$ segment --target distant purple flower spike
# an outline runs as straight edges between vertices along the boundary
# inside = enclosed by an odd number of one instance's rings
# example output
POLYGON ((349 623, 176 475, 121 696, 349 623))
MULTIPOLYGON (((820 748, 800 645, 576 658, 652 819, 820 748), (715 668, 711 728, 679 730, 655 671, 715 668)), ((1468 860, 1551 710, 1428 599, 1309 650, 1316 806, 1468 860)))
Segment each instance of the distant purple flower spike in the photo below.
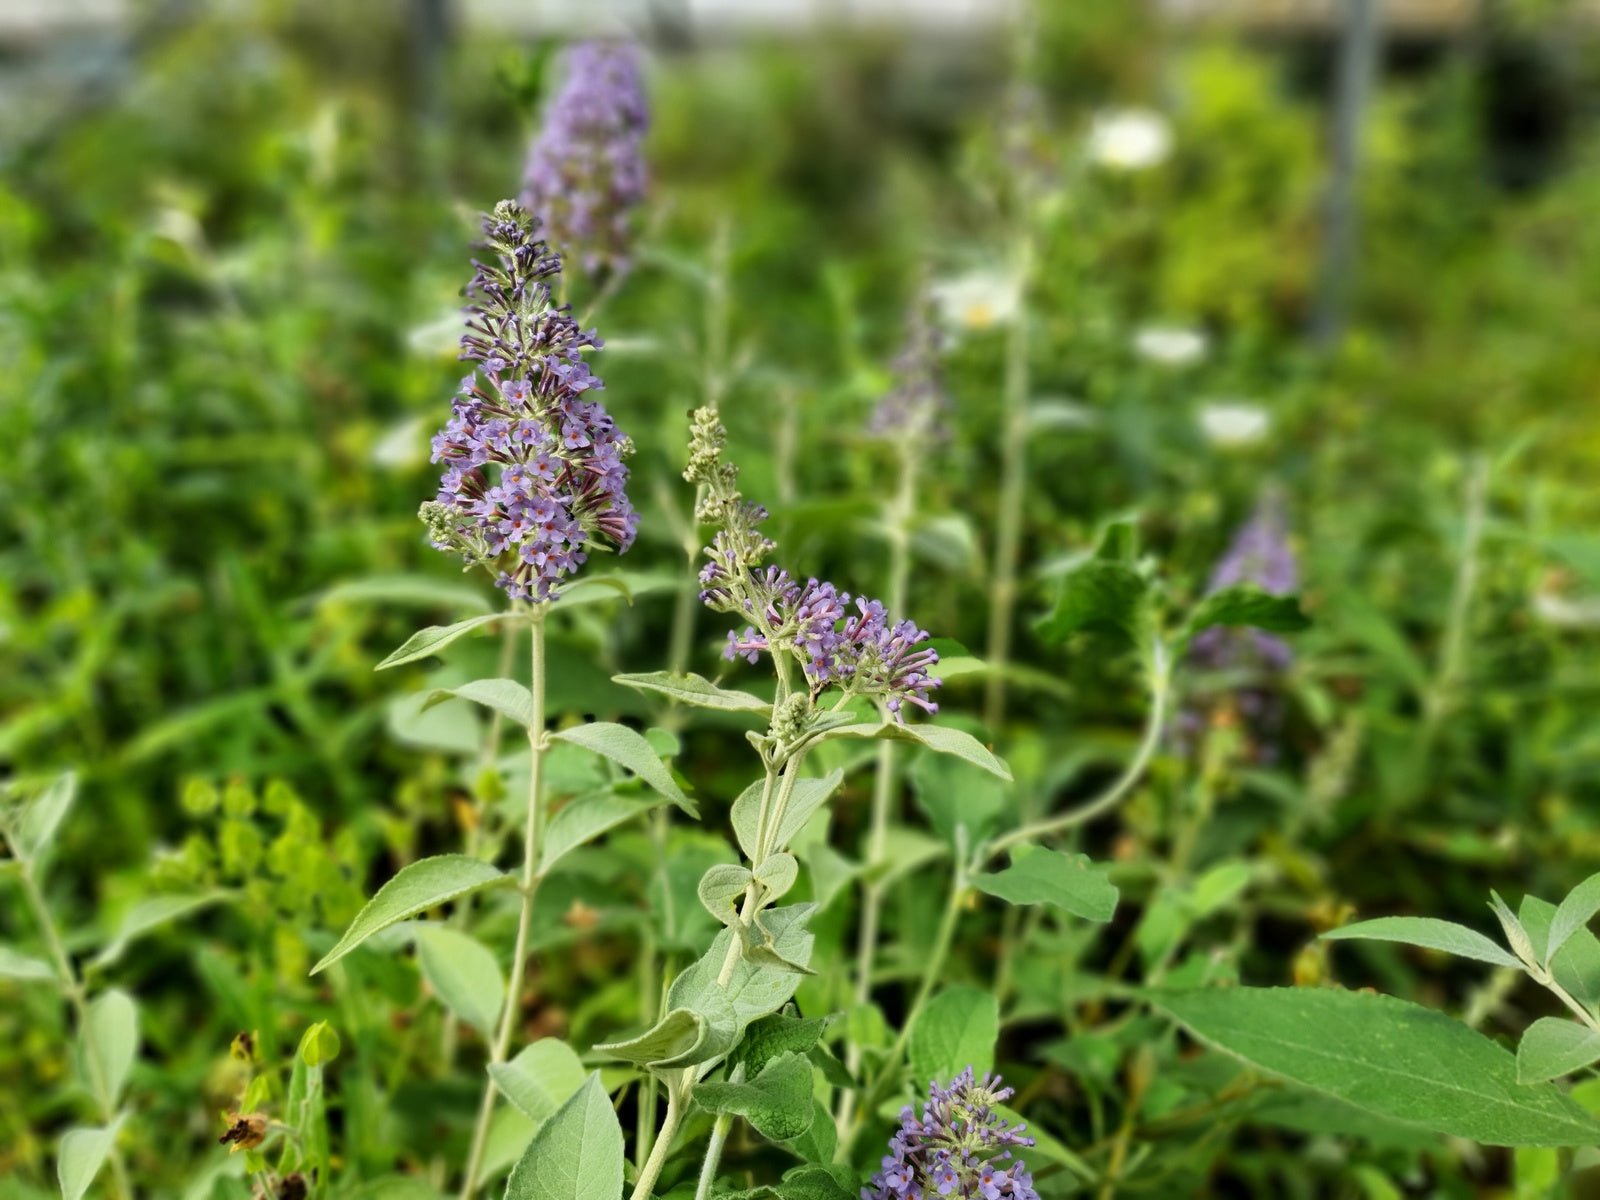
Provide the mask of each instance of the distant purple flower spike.
POLYGON ((563 84, 546 109, 543 126, 531 146, 525 168, 522 202, 543 221, 554 244, 579 256, 585 271, 594 274, 627 270, 633 211, 644 198, 648 180, 642 144, 649 122, 637 51, 631 45, 591 41, 571 45, 562 55, 563 84))
POLYGON ((944 421, 950 406, 943 385, 939 359, 944 339, 932 312, 931 299, 925 294, 920 296, 912 311, 904 344, 894 362, 895 386, 881 400, 869 419, 867 432, 882 438, 903 441, 931 441, 948 436, 944 421))
POLYGON ((462 358, 479 368, 461 382, 451 418, 433 441, 433 461, 446 464, 436 499, 422 509, 435 545, 497 570, 497 583, 514 599, 544 601, 554 597, 558 583, 587 560, 581 547, 594 535, 625 551, 634 540, 638 520, 625 492, 628 472, 623 462, 633 449, 601 404, 583 397, 602 386, 579 354, 600 344, 592 331, 582 331, 565 308, 553 304, 550 282, 560 273, 560 259, 538 235, 538 222, 509 200, 482 222, 492 260, 478 262, 467 290, 468 333, 462 338, 462 358))
MULTIPOLYGON (((1289 540, 1287 512, 1281 492, 1271 488, 1263 493, 1247 521, 1239 528, 1209 580, 1209 593, 1241 583, 1255 585, 1272 594, 1289 594, 1297 588, 1299 580, 1298 562, 1289 540)), ((1260 664, 1276 670, 1285 670, 1293 660, 1292 649, 1285 640, 1263 631, 1213 627, 1200 633, 1192 642, 1191 655, 1201 665, 1216 669, 1246 664, 1253 656, 1260 664)))
POLYGON ((1001 1086, 1000 1077, 988 1074, 977 1080, 970 1066, 945 1087, 933 1082, 919 1118, 909 1105, 901 1111, 901 1126, 891 1139, 880 1170, 861 1192, 861 1200, 930 1200, 934 1196, 957 1197, 961 1200, 1038 1200, 1027 1165, 1013 1157, 1011 1147, 1033 1147, 1034 1139, 1025 1135, 1025 1126, 1012 1127, 995 1109, 1013 1094, 1013 1089, 1001 1086))

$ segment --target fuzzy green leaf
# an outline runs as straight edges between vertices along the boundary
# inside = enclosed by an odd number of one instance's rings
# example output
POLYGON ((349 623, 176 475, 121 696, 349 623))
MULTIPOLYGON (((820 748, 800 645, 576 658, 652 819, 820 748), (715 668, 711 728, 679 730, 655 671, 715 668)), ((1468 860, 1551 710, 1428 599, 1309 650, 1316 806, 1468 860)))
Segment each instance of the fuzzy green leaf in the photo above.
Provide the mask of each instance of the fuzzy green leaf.
POLYGON ((1441 919, 1422 917, 1385 917, 1353 923, 1322 934, 1324 940, 1345 940, 1360 939, 1396 942, 1438 950, 1500 966, 1520 967, 1520 963, 1514 956, 1484 935, 1468 928, 1441 919))
POLYGON ((1015 904, 1027 905, 1048 903, 1089 921, 1108 922, 1114 914, 1118 899, 1118 889, 1108 881, 1105 868, 1091 863, 1086 855, 1073 855, 1058 851, 1019 847, 1013 854, 1013 863, 999 872, 974 875, 971 883, 980 890, 1015 904))
POLYGON ((329 967, 376 933, 400 921, 453 899, 491 886, 512 884, 515 880, 490 864, 466 855, 453 854, 430 857, 407 865, 388 881, 357 915, 339 942, 312 969, 313 976, 329 967))
POLYGON ((759 1133, 770 1140, 783 1141, 799 1137, 810 1129, 815 1113, 812 1101, 812 1067, 808 1059, 794 1052, 785 1052, 768 1061, 754 1078, 744 1082, 702 1083, 694 1090, 694 1102, 707 1112, 730 1113, 743 1117, 759 1133))
POLYGON ((660 758, 643 735, 627 726, 608 722, 594 722, 564 730, 552 735, 554 739, 581 747, 617 763, 655 790, 670 799, 692 817, 698 817, 697 807, 681 790, 660 758))
POLYGON ((488 1070, 496 1085, 519 1110, 536 1123, 541 1123, 550 1118, 585 1082, 586 1074, 578 1056, 567 1043, 555 1038, 542 1038, 529 1045, 507 1063, 489 1063, 488 1070))
POLYGON ((541 843, 540 874, 546 873, 562 858, 573 850, 593 840, 610 829, 657 807, 662 801, 652 796, 630 796, 607 790, 594 792, 575 798, 562 807, 549 821, 541 843))
POLYGON ((1310 626, 1310 620, 1301 609, 1297 596, 1271 594, 1257 585, 1241 583, 1219 589, 1201 599, 1185 623, 1184 634, 1188 638, 1211 626, 1249 626, 1274 632, 1298 632, 1310 626))
POLYGON ((454 688, 438 688, 430 692, 422 707, 426 709, 449 698, 458 698, 478 704, 502 715, 525 729, 531 726, 533 719, 533 697, 527 686, 515 680, 503 678, 490 678, 473 681, 454 688))
POLYGON ((447 626, 429 626, 416 633, 377 665, 376 670, 383 670, 413 662, 433 655, 474 629, 502 619, 505 613, 488 613, 463 620, 447 626))
POLYGON ((504 1200, 618 1200, 623 1190, 624 1140, 615 1110, 596 1072, 541 1126, 510 1174, 504 1200))
POLYGON ((662 694, 679 703, 705 708, 770 716, 771 706, 769 702, 745 692, 721 688, 697 674, 674 675, 668 671, 640 674, 621 674, 612 677, 614 682, 639 690, 662 694))
POLYGON ((1518 1080, 1524 1084, 1535 1084, 1567 1075, 1600 1060, 1600 1033, 1578 1022, 1561 1018, 1545 1017, 1537 1020, 1524 1032, 1518 1046, 1516 1059, 1518 1080))
POLYGON ((103 993, 89 1005, 83 1039, 85 1055, 93 1059, 92 1063, 86 1063, 91 1084, 97 1079, 104 1086, 106 1102, 113 1106, 117 1104, 136 1056, 139 1042, 137 1006, 131 996, 118 988, 103 993))
POLYGON ((470 935, 440 923, 422 923, 417 926, 416 941, 419 964, 424 976, 447 1009, 488 1038, 493 1036, 505 999, 505 982, 498 962, 493 952, 470 935))
POLYGON ((999 1030, 999 1006, 992 993, 965 986, 955 986, 944 989, 934 996, 917 1016, 911 1027, 908 1042, 908 1058, 915 1077, 920 1081, 948 1081, 970 1065, 979 1074, 992 1069, 999 1030))
POLYGON ((1011 781, 1012 777, 1007 765, 970 734, 952 727, 932 724, 905 725, 891 721, 880 724, 865 723, 849 725, 832 731, 828 736, 834 738, 883 739, 910 742, 943 754, 953 755, 1005 781, 1011 781))

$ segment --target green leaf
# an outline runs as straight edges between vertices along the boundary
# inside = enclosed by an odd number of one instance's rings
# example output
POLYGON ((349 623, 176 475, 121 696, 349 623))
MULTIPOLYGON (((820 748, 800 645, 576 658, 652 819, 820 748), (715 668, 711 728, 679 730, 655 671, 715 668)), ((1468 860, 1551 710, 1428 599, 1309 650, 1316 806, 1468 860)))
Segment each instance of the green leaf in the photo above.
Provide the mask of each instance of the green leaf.
POLYGON ((815 905, 809 903, 782 909, 770 909, 757 911, 749 922, 738 925, 736 930, 743 944, 742 954, 745 961, 805 975, 814 975, 807 962, 790 957, 781 942, 788 914, 794 910, 802 910, 808 914, 815 909, 815 905))
POLYGON ((298 1050, 299 1059, 307 1067, 318 1068, 336 1059, 341 1047, 341 1041, 337 1033, 327 1021, 319 1021, 312 1024, 301 1038, 298 1050))
POLYGON ((1600 873, 1596 873, 1581 883, 1560 902, 1551 921, 1545 960, 1547 965, 1577 931, 1584 928, 1600 909, 1600 873))
MULTIPOLYGON (((1579 1001, 1592 1006, 1600 1004, 1600 939, 1585 927, 1574 933, 1557 954, 1548 956, 1548 968, 1558 984, 1579 1001)), ((1525 895, 1519 905, 1519 918, 1529 936, 1536 960, 1545 961, 1550 924, 1556 911, 1555 906, 1531 895, 1525 895)))
POLYGON ((737 842, 747 860, 756 861, 761 855, 760 836, 760 809, 764 785, 761 780, 747 786, 735 800, 730 810, 730 822, 734 830, 737 842))
POLYGON ((0 978, 22 981, 56 981, 58 977, 54 968, 46 961, 18 953, 8 946, 0 944, 0 978))
MULTIPOLYGON (((753 1020, 779 1009, 791 999, 802 977, 792 970, 739 958, 725 988, 716 983, 735 932, 723 928, 703 956, 679 975, 668 991, 668 1007, 707 1011, 715 1002, 715 993, 723 994, 734 1011, 736 1037, 753 1020)), ((776 952, 788 961, 808 966, 814 939, 804 926, 813 908, 809 905, 797 905, 771 910, 764 914, 767 931, 772 935, 776 952)))
POLYGON ((466 855, 453 854, 430 857, 407 865, 388 881, 357 915, 339 942, 311 969, 312 976, 326 969, 374 934, 400 921, 453 899, 491 886, 513 884, 514 879, 490 864, 466 855))
POLYGON ((1153 624, 1149 581, 1130 564, 1119 559, 1096 558, 1083 561, 1062 577, 1053 610, 1035 625, 1039 635, 1047 641, 1059 644, 1077 632, 1121 633, 1140 646, 1149 639, 1153 624))
POLYGON ((670 799, 692 817, 698 817, 698 810, 692 801, 684 794, 645 737, 629 727, 607 722, 594 722, 564 730, 552 735, 553 739, 582 747, 611 760, 629 771, 655 790, 670 799))
POLYGON ((53 842, 61 823, 74 800, 77 788, 77 775, 73 772, 66 772, 53 780, 40 792, 22 807, 14 829, 13 848, 18 858, 28 860, 36 859, 46 851, 53 842))
POLYGON ((1525 1031, 1518 1046, 1516 1060, 1518 1081, 1524 1084, 1536 1084, 1567 1075, 1600 1060, 1600 1033, 1578 1022, 1561 1018, 1544 1017, 1537 1020, 1525 1031))
POLYGON ((137 1006, 131 996, 118 988, 103 993, 89 1005, 84 1033, 84 1053, 92 1059, 88 1075, 93 1086, 97 1078, 105 1089, 105 1101, 112 1106, 116 1105, 136 1057, 139 1042, 137 1006))
POLYGON ((766 890, 761 902, 768 903, 780 898, 794 886, 798 877, 798 863, 794 856, 785 852, 778 852, 768 856, 753 872, 753 878, 766 890))
POLYGON ((596 1051, 657 1071, 686 1067, 709 1061, 727 1053, 739 1039, 739 1021, 729 998, 718 991, 712 990, 693 998, 693 1007, 673 1007, 651 1028, 629 1040, 595 1046, 596 1051))
POLYGON ((744 1082, 702 1083, 693 1090, 694 1101, 700 1108, 713 1113, 730 1113, 742 1117, 759 1133, 770 1140, 783 1141, 801 1136, 810 1129, 815 1113, 812 1101, 812 1067, 808 1059, 797 1053, 785 1052, 770 1060, 754 1078, 744 1082))
POLYGON ((57 1162, 57 1174, 63 1200, 80 1200, 87 1192, 111 1151, 121 1123, 119 1119, 106 1128, 75 1128, 64 1134, 60 1143, 57 1162))
POLYGON ((479 1031, 487 1039, 493 1036, 505 1000, 505 983, 496 957, 487 947, 466 933, 437 923, 423 923, 417 926, 416 941, 421 970, 440 999, 450 1012, 479 1031))
POLYGON ((724 689, 696 674, 674 675, 668 671, 642 674, 620 674, 612 677, 614 682, 639 690, 662 694, 679 703, 706 708, 771 716, 771 704, 759 697, 740 691, 724 689))
POLYGON ((822 805, 829 799, 842 783, 844 772, 836 769, 823 778, 800 778, 796 780, 784 809, 778 818, 776 835, 768 852, 785 850, 822 805))
POLYGON ((1073 855, 1058 851, 1019 847, 1012 855, 1012 864, 1000 872, 974 875, 971 883, 980 890, 1014 904, 1050 904, 1090 921, 1108 922, 1114 914, 1118 899, 1118 889, 1108 881, 1105 868, 1091 863, 1086 855, 1073 855))
POLYGON ((586 1075, 578 1056, 567 1043, 555 1038, 542 1038, 529 1045, 507 1063, 489 1063, 488 1070, 496 1085, 518 1109, 537 1124, 549 1119, 584 1083, 586 1075))
POLYGON ((438 688, 430 692, 422 707, 426 709, 449 698, 458 698, 478 704, 500 714, 524 728, 530 727, 533 721, 533 699, 530 690, 524 685, 512 679, 492 678, 473 681, 454 688, 438 688))
POLYGON ((431 609, 455 609, 472 612, 487 612, 492 607, 482 589, 458 582, 438 579, 428 575, 396 573, 370 576, 335 584, 313 598, 317 604, 352 602, 368 602, 431 609))
POLYGON ((618 1119, 598 1073, 594 1073, 539 1129, 510 1174, 504 1200, 619 1200, 624 1180, 624 1139, 618 1119))
POLYGON ((735 864, 716 864, 706 870, 698 886, 698 896, 703 906, 721 925, 732 926, 739 922, 737 908, 752 879, 751 871, 735 864))
POLYGON ((1274 632, 1297 632, 1309 627, 1310 621, 1299 606, 1298 597, 1291 595, 1275 595, 1254 584, 1241 583, 1219 589, 1202 598, 1189 616, 1183 631, 1186 638, 1212 626, 1249 626, 1274 632))
POLYGON ((1500 966, 1521 967, 1518 959, 1484 935, 1465 927, 1441 919, 1424 917, 1386 917, 1349 924, 1322 934, 1324 940, 1343 940, 1360 939, 1396 942, 1435 949, 1500 966))
POLYGON ((376 666, 375 670, 383 670, 416 661, 433 655, 474 629, 505 618, 506 614, 497 612, 475 616, 447 626, 430 626, 416 633, 376 666))
POLYGON ((744 1064, 747 1075, 757 1072, 769 1061, 784 1053, 807 1053, 817 1046, 829 1022, 827 1018, 803 1019, 780 1012, 761 1017, 749 1025, 735 1052, 730 1056, 729 1067, 744 1064))
POLYGON ((654 797, 630 796, 607 790, 588 793, 571 800, 550 819, 541 841, 540 875, 546 873, 564 856, 614 827, 655 808, 661 801, 654 797))
POLYGON ((834 737, 892 740, 910 742, 943 754, 953 755, 1005 781, 1011 781, 1012 777, 1008 767, 979 741, 962 730, 940 725, 904 725, 891 721, 880 724, 854 724, 834 730, 827 736, 834 737))
POLYGON ((123 915, 110 939, 89 964, 93 968, 103 968, 116 962, 131 943, 148 932, 229 898, 231 893, 219 890, 196 895, 167 895, 151 897, 137 902, 123 915))
POLYGON ((1187 991, 1155 990, 1148 995, 1153 1005, 1202 1041, 1262 1070, 1394 1122, 1495 1145, 1593 1145, 1600 1141, 1600 1126, 1554 1086, 1518 1084, 1514 1058, 1494 1042, 1444 1014, 1388 996, 1329 988, 1233 988, 1187 991))
POLYGON ((945 989, 933 997, 916 1017, 911 1027, 908 1042, 908 1057, 915 1078, 920 1082, 936 1080, 947 1082, 970 1065, 978 1075, 992 1068, 999 1031, 999 1003, 992 993, 965 986, 953 986, 945 989))

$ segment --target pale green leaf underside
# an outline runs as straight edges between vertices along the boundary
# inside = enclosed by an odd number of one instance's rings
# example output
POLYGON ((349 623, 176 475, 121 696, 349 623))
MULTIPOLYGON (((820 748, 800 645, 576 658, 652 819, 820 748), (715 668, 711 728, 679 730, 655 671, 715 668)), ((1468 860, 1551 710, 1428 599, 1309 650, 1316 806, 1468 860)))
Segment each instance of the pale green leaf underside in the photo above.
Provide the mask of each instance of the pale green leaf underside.
POLYGON ((846 726, 830 731, 829 737, 880 739, 904 741, 923 746, 936 752, 955 756, 1005 781, 1011 781, 1012 777, 1007 765, 971 735, 952 727, 931 724, 905 725, 892 721, 879 724, 864 723, 846 726))
POLYGON ((578 1055, 562 1040, 545 1037, 530 1044, 508 1062, 489 1064, 488 1071, 500 1090, 520 1110, 537 1124, 548 1120, 584 1083, 586 1075, 578 1055))
POLYGON ((1438 950, 1500 966, 1519 967, 1519 962, 1512 954, 1484 935, 1469 928, 1436 918, 1422 917, 1382 917, 1337 928, 1322 935, 1325 940, 1379 940, 1413 945, 1438 950))
POLYGON ((697 807, 682 791, 654 749, 642 734, 626 726, 607 722, 594 722, 561 731, 552 735, 554 739, 581 747, 617 763, 652 788, 671 800, 691 816, 698 817, 697 807))
POLYGON ((422 659, 435 654, 472 630, 501 619, 506 615, 501 613, 486 613, 446 626, 429 626, 416 633, 377 665, 376 670, 383 670, 422 659))
POLYGON ((1562 1018, 1544 1017, 1534 1022, 1524 1033, 1518 1046, 1516 1062, 1519 1081, 1525 1084, 1535 1084, 1567 1075, 1600 1060, 1600 1033, 1578 1022, 1562 1018))
POLYGON ((675 675, 667 671, 641 674, 621 674, 613 677, 614 682, 639 690, 649 691, 664 695, 679 703, 725 711, 745 712, 766 716, 771 712, 771 703, 745 692, 721 688, 697 674, 675 675))
POLYGON ((1024 855, 1016 855, 1012 864, 1000 872, 973 876, 972 883, 978 889, 1014 904, 1050 904, 1090 921, 1107 922, 1113 917, 1118 899, 1118 890, 1107 878, 1104 868, 1091 863, 1086 856, 1048 850, 1035 850, 1024 855))
POLYGON ((108 1156, 114 1143, 120 1120, 105 1128, 78 1128, 70 1130, 62 1137, 58 1153, 57 1172, 58 1181, 64 1200, 80 1200, 87 1192, 108 1156))
POLYGON ((417 927, 416 940, 419 964, 425 977, 447 1009, 488 1038, 492 1036, 503 1006, 505 985, 499 964, 493 952, 469 934, 437 923, 420 923, 417 927))
POLYGON ((596 1072, 541 1126, 510 1174, 504 1200, 618 1200, 623 1189, 624 1141, 617 1115, 596 1072))

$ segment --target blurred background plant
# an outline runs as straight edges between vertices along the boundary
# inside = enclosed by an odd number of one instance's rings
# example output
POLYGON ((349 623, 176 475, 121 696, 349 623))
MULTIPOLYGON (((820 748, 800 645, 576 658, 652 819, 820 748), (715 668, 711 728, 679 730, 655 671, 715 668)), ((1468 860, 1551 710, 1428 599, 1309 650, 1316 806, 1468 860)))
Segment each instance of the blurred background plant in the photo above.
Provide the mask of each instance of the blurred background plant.
MULTIPOLYGON (((1556 1151, 1497 1152, 1365 1124, 1328 1103, 1240 1086, 1220 1056, 1187 1054, 1157 1020, 1121 1006, 1108 979, 1376 984, 1511 1030, 1548 1011, 1509 983, 1386 944, 1329 952, 1314 936, 1358 911, 1480 918, 1490 887, 1557 897, 1600 858, 1600 404, 1600 138, 1594 5, 1536 0, 1414 18, 1387 6, 1350 194, 1357 249, 1337 290, 1324 264, 1340 60, 1352 23, 1255 21, 1251 4, 963 6, 899 6, 900 18, 775 26, 668 4, 632 9, 651 99, 648 211, 625 285, 578 281, 575 310, 605 301, 607 404, 638 445, 633 604, 596 597, 549 631, 558 714, 643 717, 652 707, 608 675, 669 665, 716 672, 722 632, 683 611, 688 410, 715 396, 751 493, 769 499, 784 553, 856 594, 909 574, 908 615, 945 635, 945 714, 996 745, 1017 788, 902 750, 880 768, 907 837, 875 848, 871 775, 849 781, 829 840, 878 864, 879 980, 914 983, 934 934, 916 868, 942 855, 953 803, 976 824, 1035 818, 1098 794, 1139 740, 1145 715, 1137 659, 1081 638, 1056 647, 1033 624, 1111 517, 1132 514, 1176 604, 1195 602, 1263 492, 1280 497, 1312 627, 1286 665, 1198 662, 1175 682, 1182 720, 1120 809, 1077 830, 1078 848, 1110 863, 1124 903, 1108 928, 982 905, 962 923, 946 973, 999 994, 999 1060, 1032 1124, 1071 1151, 1035 1180, 1050 1194, 1563 1194, 1556 1151), (864 434, 923 286, 943 323, 944 441, 920 457, 910 507, 893 497, 894 452, 864 434), (990 583, 1008 553, 1016 573, 996 671, 990 583), (1332 303, 1338 336, 1308 336, 1332 303)), ((408 957, 354 956, 338 989, 305 973, 379 881, 502 812, 518 763, 483 753, 482 719, 461 701, 421 708, 430 689, 496 673, 492 641, 463 642, 445 665, 375 676, 371 666, 418 624, 486 612, 495 599, 429 551, 412 514, 434 487, 426 443, 454 381, 461 259, 479 210, 516 191, 562 33, 489 4, 261 1, 224 7, 133 2, 77 24, 26 4, 0 21, 0 513, 0 760, 19 799, 75 769, 79 794, 40 883, 67 955, 139 1003, 139 1043, 116 1147, 141 1195, 244 1196, 243 1159, 216 1144, 258 1073, 263 1103, 307 1084, 306 1036, 326 1020, 343 1038, 327 1065, 337 1196, 436 1186, 466 1140, 478 1086, 435 1053, 455 1037, 408 957)), ((634 957, 641 927, 652 938, 651 981, 690 961, 711 934, 693 886, 722 850, 726 808, 711 803, 706 824, 623 832, 545 883, 533 945, 546 953, 520 1032, 593 1042, 649 1015, 634 957)), ((62 1131, 109 1118, 69 1052, 70 1006, 25 967, 0 972, 0 1191, 50 1196, 62 1131)), ((858 991, 851 859, 806 847, 823 973, 800 989, 803 1012, 845 1012, 849 1045, 869 1067, 889 1051, 904 1011, 858 991)), ((734 724, 684 733, 676 763, 712 798, 738 794, 743 747, 734 724)), ((49 962, 12 847, 0 868, 0 939, 18 955, 49 962)), ((548 769, 576 793, 595 766, 552 752, 548 769)), ((519 1149, 511 1117, 486 1166, 502 1173, 519 1149)), ((724 1162, 760 1176, 762 1149, 734 1143, 724 1162)))

